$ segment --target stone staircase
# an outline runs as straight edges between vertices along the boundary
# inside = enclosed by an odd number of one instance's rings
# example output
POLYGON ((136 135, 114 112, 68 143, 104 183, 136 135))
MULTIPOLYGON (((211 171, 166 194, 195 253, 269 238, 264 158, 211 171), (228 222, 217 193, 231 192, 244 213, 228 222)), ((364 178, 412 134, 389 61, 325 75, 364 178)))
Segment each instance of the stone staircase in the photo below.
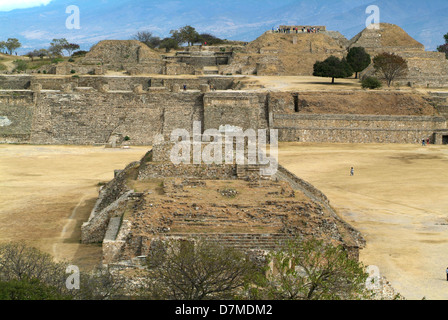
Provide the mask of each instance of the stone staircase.
POLYGON ((202 75, 219 75, 219 70, 217 66, 205 66, 207 67, 203 67, 202 73, 204 74, 202 75))
POLYGON ((235 230, 237 229, 246 230, 246 232, 249 228, 253 229, 268 230, 270 231, 277 230, 283 227, 283 224, 280 219, 272 219, 269 223, 263 222, 257 222, 249 221, 241 219, 233 218, 226 217, 226 215, 221 216, 213 215, 202 215, 194 216, 176 215, 173 220, 173 230, 184 229, 190 230, 195 229, 208 229, 208 227, 219 227, 221 230, 226 228, 235 230))
POLYGON ((281 248, 287 241, 293 239, 290 235, 283 233, 256 234, 246 233, 216 233, 212 234, 188 233, 180 233, 176 234, 174 233, 166 236, 165 239, 172 239, 187 238, 200 239, 214 243, 244 251, 247 250, 273 250, 281 248))
POLYGON ((441 116, 445 117, 448 121, 448 92, 430 92, 430 101, 435 107, 441 116))

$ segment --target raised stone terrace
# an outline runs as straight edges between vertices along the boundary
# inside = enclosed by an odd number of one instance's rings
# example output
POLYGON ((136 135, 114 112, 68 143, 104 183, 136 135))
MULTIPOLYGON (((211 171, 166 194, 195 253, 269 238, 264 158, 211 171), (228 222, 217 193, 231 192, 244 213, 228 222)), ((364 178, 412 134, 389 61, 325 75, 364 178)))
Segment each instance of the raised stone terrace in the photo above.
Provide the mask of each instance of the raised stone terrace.
POLYGON ((267 251, 279 248, 293 237, 322 239, 326 242, 343 245, 355 258, 364 243, 358 232, 338 218, 323 194, 312 186, 281 167, 275 176, 261 176, 260 167, 255 165, 208 165, 174 165, 166 161, 160 161, 168 157, 157 153, 167 152, 166 148, 157 147, 138 162, 131 163, 125 170, 117 172, 116 178, 102 189, 96 205, 88 221, 82 226, 82 238, 84 243, 103 242, 103 263, 108 264, 131 260, 149 254, 153 246, 171 240, 184 240, 201 239, 247 251, 267 251), (177 168, 173 174, 173 166, 177 168))

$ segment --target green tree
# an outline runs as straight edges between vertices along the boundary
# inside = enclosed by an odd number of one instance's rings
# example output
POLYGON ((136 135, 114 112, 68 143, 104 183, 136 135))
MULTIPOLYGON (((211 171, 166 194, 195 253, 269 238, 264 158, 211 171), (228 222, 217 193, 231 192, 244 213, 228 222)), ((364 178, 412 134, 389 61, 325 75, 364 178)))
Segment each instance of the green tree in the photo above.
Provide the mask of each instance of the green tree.
POLYGON ((445 43, 445 44, 438 46, 437 50, 440 52, 445 53, 447 60, 448 58, 448 33, 444 35, 445 43))
POLYGON ((215 45, 224 43, 225 41, 219 38, 207 33, 203 33, 199 35, 199 37, 202 43, 207 43, 207 45, 215 45))
POLYGON ((71 300, 72 296, 68 294, 62 294, 58 288, 49 286, 36 279, 29 280, 27 279, 20 280, 0 281, 0 300, 71 300))
POLYGON ((0 41, 0 52, 4 52, 2 51, 6 49, 6 42, 4 41, 0 41))
POLYGON ((176 30, 171 30, 170 33, 171 34, 173 39, 175 39, 178 43, 179 44, 186 43, 190 46, 197 42, 201 42, 200 41, 199 33, 195 30, 195 28, 188 25, 176 30))
POLYGON ((64 38, 60 38, 62 39, 53 39, 48 50, 53 59, 54 58, 58 56, 62 56, 62 53, 65 48, 69 45, 68 41, 64 38))
POLYGON ((48 51, 45 49, 39 49, 38 51, 37 49, 36 56, 37 56, 41 59, 42 59, 46 56, 48 55, 48 51))
POLYGON ((5 43, 5 48, 8 50, 10 55, 12 55, 14 51, 22 46, 18 39, 14 38, 9 38, 5 43))
POLYGON ((173 38, 166 38, 162 40, 160 45, 158 46, 161 48, 165 49, 166 52, 169 52, 174 49, 178 49, 179 47, 179 43, 173 38))
POLYGON ((378 55, 373 59, 374 67, 377 73, 382 75, 386 81, 389 88, 392 82, 392 81, 399 77, 405 76, 408 71, 408 66, 406 60, 399 56, 395 54, 387 53, 383 53, 378 55))
POLYGON ((63 46, 63 48, 66 52, 67 51, 68 56, 72 56, 72 53, 75 51, 80 49, 80 45, 73 43, 68 43, 63 46))
POLYGON ((152 254, 147 258, 148 274, 148 280, 145 292, 146 298, 153 299, 196 300, 215 299, 231 299, 238 294, 256 273, 255 265, 242 253, 234 249, 200 241, 195 244, 191 242, 173 241, 166 244, 160 244, 157 249, 152 250, 152 254))
POLYGON ((273 269, 264 277, 258 279, 257 285, 252 288, 251 297, 255 299, 294 300, 350 300, 368 298, 372 295, 366 288, 366 281, 368 276, 363 265, 357 261, 350 258, 345 250, 340 246, 336 246, 315 240, 304 241, 297 239, 290 242, 282 249, 271 253, 269 257, 273 265, 273 269))
POLYGON ((363 47, 352 47, 349 51, 346 60, 347 58, 347 63, 351 66, 352 70, 356 73, 355 78, 358 79, 358 73, 361 72, 367 68, 371 63, 371 58, 369 54, 367 53, 363 47))
POLYGON ((340 59, 334 56, 331 56, 324 61, 320 62, 316 62, 314 66, 314 71, 313 75, 321 77, 328 77, 332 78, 332 84, 336 83, 335 82, 335 78, 345 78, 349 77, 353 75, 353 70, 344 58, 340 59))

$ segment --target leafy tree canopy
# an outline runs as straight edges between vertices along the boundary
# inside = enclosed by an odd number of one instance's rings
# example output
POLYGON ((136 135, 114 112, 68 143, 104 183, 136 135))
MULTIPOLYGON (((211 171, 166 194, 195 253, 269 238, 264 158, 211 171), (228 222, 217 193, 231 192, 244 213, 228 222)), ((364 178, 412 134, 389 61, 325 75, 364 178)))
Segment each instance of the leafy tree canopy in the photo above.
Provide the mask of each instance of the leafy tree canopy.
POLYGON ((332 84, 336 83, 335 82, 335 78, 345 78, 349 77, 353 75, 353 71, 352 69, 345 59, 340 59, 334 56, 331 56, 324 61, 320 62, 316 62, 314 66, 314 71, 313 75, 321 77, 328 77, 332 78, 332 84))

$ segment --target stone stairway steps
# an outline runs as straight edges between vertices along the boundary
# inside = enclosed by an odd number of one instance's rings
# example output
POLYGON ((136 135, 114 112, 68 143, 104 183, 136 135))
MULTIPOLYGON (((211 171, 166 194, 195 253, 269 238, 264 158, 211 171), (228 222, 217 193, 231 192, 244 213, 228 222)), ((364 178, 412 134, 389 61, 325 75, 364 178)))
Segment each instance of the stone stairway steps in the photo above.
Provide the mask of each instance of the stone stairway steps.
POLYGON ((274 250, 280 247, 288 241, 292 239, 290 235, 281 233, 261 234, 236 233, 228 234, 216 234, 184 233, 175 233, 171 234, 167 234, 165 238, 190 238, 203 239, 210 242, 242 250, 256 249, 265 250, 274 250))

